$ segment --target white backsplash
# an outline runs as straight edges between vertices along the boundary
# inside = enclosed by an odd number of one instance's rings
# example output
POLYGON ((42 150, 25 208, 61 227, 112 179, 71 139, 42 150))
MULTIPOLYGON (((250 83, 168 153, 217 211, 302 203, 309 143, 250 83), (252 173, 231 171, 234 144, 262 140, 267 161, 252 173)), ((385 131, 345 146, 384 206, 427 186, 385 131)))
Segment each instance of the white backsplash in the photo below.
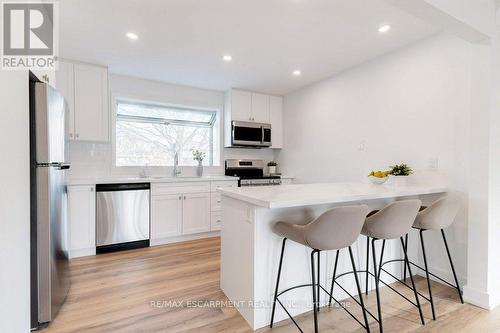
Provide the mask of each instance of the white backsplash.
MULTIPOLYGON (((81 179, 109 177, 114 175, 127 176, 138 176, 140 172, 138 169, 132 169, 122 168, 118 169, 113 167, 112 154, 112 145, 108 143, 72 142, 70 145, 70 151, 71 171, 70 175, 72 179, 81 179)), ((252 149, 230 148, 224 148, 223 153, 223 159, 261 159, 267 162, 275 159, 275 151, 271 149, 252 149)), ((221 165, 217 167, 205 167, 204 175, 219 175, 224 173, 223 160, 221 165)), ((195 168, 189 168, 183 167, 183 175, 195 175, 195 168)), ((159 172, 169 174, 168 170, 163 169, 159 171, 151 171, 154 176, 159 172)))

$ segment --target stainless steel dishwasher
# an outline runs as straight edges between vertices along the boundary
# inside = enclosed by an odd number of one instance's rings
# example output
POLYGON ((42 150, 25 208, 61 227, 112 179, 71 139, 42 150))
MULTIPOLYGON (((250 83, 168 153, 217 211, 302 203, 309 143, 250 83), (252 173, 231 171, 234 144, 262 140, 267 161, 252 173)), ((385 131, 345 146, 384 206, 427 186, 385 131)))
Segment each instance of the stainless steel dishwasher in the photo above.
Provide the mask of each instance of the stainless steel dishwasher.
POLYGON ((149 246, 150 232, 150 183, 131 183, 129 184, 96 184, 96 252, 101 253, 149 246))

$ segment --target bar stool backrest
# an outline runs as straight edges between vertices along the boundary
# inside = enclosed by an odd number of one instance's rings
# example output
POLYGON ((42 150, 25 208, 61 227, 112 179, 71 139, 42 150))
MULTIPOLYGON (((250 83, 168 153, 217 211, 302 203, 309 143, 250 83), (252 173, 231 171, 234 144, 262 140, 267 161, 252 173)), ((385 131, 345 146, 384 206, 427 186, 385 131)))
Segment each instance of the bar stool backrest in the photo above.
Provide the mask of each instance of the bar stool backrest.
POLYGON ((331 250, 340 249, 349 246, 354 243, 360 234, 363 225, 368 211, 368 205, 357 205, 355 206, 345 206, 333 208, 323 213, 317 218, 308 224, 304 226, 304 236, 307 243, 310 247, 320 250, 331 250))
POLYGON ((373 215, 366 219, 365 228, 369 232, 370 236, 379 239, 393 239, 398 238, 408 233, 414 222, 417 214, 421 206, 421 201, 417 199, 412 199, 410 200, 405 200, 393 202, 373 215))
POLYGON ((452 224, 460 208, 460 201, 457 195, 449 195, 439 199, 419 213, 418 214, 415 221, 415 226, 422 229, 426 229, 437 230, 446 228, 452 224))

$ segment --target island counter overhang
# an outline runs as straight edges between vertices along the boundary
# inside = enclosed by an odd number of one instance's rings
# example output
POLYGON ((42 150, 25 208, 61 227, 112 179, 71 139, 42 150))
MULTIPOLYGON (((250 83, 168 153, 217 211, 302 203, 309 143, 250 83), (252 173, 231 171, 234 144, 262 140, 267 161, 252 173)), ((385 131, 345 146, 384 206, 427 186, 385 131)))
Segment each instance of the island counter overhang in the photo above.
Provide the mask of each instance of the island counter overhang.
MULTIPOLYGON (((405 186, 377 185, 362 183, 319 183, 276 186, 232 188, 218 190, 222 195, 221 264, 221 288, 226 295, 254 330, 267 326, 269 322, 282 240, 272 232, 272 225, 279 220, 295 223, 307 223, 331 207, 361 203, 366 204, 372 209, 379 209, 393 201, 408 198, 420 198, 426 206, 447 192, 446 186, 426 185, 422 184, 405 186)), ((310 283, 310 265, 309 261, 310 249, 291 241, 287 242, 280 282, 280 290, 296 285, 310 283)), ((290 306, 289 311, 293 316, 312 310, 312 295, 309 288, 300 288, 283 295, 282 301, 290 306)), ((329 288, 332 277, 334 251, 325 251, 321 258, 321 284, 329 288)), ((353 246, 357 266, 364 269, 366 260, 366 238, 361 235, 353 246)), ((402 258, 398 242, 388 241, 384 253, 384 259, 402 258)), ((357 294, 353 277, 345 276, 343 286, 354 295, 357 294)), ((350 264, 345 254, 341 254, 338 266, 338 272, 347 271, 350 264)), ((388 267, 388 271, 395 276, 401 276, 401 266, 397 263, 388 267)), ((285 312, 277 305, 275 322, 288 318, 285 312)), ((347 295, 340 292, 338 288, 333 292, 337 299, 346 299, 347 295)), ((368 289, 375 287, 370 277, 368 289)), ((360 277, 363 290, 365 287, 365 279, 360 277)), ((322 306, 327 300, 323 294, 321 300, 322 306)), ((394 282, 389 277, 387 282, 394 282)))

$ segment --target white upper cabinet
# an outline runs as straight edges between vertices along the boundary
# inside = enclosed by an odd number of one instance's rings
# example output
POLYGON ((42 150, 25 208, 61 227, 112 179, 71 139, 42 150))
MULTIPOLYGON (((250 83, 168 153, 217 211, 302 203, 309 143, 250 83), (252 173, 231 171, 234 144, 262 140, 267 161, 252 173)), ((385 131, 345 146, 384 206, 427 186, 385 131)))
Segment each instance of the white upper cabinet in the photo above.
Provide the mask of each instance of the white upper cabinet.
POLYGON ((109 137, 109 116, 108 83, 108 73, 106 68, 79 64, 74 65, 75 118, 76 138, 80 140, 89 141, 108 141, 109 137))
POLYGON ((256 122, 265 123, 269 123, 270 117, 270 106, 269 104, 270 100, 270 96, 268 95, 256 93, 252 93, 251 100, 251 120, 256 122))
POLYGON ((100 141, 104 142, 109 141, 109 118, 108 71, 105 67, 59 61, 59 68, 56 74, 56 87, 63 95, 66 99, 69 107, 70 139, 74 140, 91 141, 100 141))
POLYGON ((74 108, 74 65, 71 63, 59 61, 58 64, 58 69, 56 72, 56 88, 65 98, 68 106, 69 112, 69 136, 71 140, 75 139, 74 108))
POLYGON ((269 95, 233 89, 227 93, 226 98, 225 113, 229 121, 240 121, 269 123, 269 95))
POLYGON ((271 138, 272 144, 271 148, 279 148, 277 149, 283 148, 283 98, 280 96, 270 96, 270 121, 272 130, 271 133, 271 138))
POLYGON ((231 120, 244 121, 251 121, 252 94, 249 92, 237 90, 233 90, 231 93, 230 100, 228 107, 230 108, 231 114, 231 120))
POLYGON ((226 93, 225 97, 224 120, 224 145, 227 147, 231 146, 231 141, 232 121, 241 121, 263 123, 270 123, 272 128, 271 132, 272 140, 272 148, 282 148, 283 144, 283 127, 282 123, 283 111, 283 98, 280 96, 275 96, 259 93, 250 92, 236 89, 232 89, 226 93))

